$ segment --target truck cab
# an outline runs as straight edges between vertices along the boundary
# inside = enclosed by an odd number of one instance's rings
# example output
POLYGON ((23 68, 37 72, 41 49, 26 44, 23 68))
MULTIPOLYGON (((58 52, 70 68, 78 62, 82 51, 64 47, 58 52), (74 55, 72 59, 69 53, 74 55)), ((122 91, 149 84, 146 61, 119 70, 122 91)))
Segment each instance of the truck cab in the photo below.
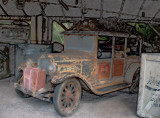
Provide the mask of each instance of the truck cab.
POLYGON ((63 33, 65 38, 64 45, 64 50, 59 53, 54 53, 44 54, 39 58, 38 62, 34 62, 30 60, 26 62, 26 66, 20 67, 22 71, 20 76, 15 83, 15 87, 16 91, 20 96, 25 97, 33 96, 42 100, 49 101, 53 99, 54 106, 56 110, 60 115, 64 116, 68 116, 74 113, 78 107, 81 99, 82 88, 97 95, 101 95, 105 94, 126 88, 130 88, 131 93, 137 90, 138 81, 137 76, 140 66, 141 44, 141 40, 140 36, 126 33, 103 31, 104 32, 96 31, 77 31, 79 32, 71 31, 67 31, 63 33))

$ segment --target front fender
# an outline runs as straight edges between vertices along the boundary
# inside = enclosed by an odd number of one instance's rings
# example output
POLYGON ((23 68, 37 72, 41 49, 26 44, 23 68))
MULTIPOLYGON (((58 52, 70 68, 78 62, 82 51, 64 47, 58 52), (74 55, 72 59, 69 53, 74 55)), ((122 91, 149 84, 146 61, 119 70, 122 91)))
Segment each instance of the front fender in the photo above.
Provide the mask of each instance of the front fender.
POLYGON ((125 74, 125 82, 130 83, 131 85, 133 78, 133 77, 136 71, 140 66, 140 63, 134 63, 130 65, 127 70, 125 74))
POLYGON ((61 74, 55 75, 51 80, 52 83, 55 84, 59 84, 66 80, 66 79, 71 78, 75 78, 73 77, 78 78, 76 77, 83 79, 83 77, 79 75, 72 73, 63 73, 61 74))

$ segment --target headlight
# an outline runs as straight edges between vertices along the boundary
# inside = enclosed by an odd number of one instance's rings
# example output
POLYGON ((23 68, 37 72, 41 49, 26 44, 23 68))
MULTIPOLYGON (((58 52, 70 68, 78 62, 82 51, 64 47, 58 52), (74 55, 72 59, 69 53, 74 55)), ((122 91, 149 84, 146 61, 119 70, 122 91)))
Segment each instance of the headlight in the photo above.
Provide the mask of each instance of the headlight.
POLYGON ((57 68, 56 64, 50 64, 48 67, 49 72, 53 73, 56 72, 57 68))
POLYGON ((34 63, 32 59, 28 59, 26 63, 26 66, 29 67, 35 67, 36 64, 34 63))

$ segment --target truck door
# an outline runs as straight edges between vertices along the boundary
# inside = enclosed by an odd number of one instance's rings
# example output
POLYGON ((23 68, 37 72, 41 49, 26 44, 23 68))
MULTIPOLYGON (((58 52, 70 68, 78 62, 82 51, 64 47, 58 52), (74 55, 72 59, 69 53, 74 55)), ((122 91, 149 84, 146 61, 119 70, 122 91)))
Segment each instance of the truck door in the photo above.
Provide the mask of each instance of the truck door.
POLYGON ((125 38, 121 37, 117 37, 115 38, 114 53, 113 66, 113 70, 112 77, 120 77, 124 75, 124 71, 125 57, 125 38))
POLYGON ((112 48, 113 50, 113 44, 112 46, 113 41, 112 38, 114 37, 109 36, 111 37, 107 36, 99 36, 98 39, 98 55, 97 53, 98 62, 97 79, 101 81, 105 81, 110 80, 111 76, 112 64, 112 58, 113 52, 112 48))

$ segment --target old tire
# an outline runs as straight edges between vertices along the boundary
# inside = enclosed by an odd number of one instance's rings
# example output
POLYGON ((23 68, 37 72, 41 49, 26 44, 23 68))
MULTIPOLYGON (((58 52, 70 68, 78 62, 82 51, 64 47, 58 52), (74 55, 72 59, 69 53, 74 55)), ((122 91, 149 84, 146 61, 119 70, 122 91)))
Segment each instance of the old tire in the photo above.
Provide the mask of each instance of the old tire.
MULTIPOLYGON (((30 95, 26 94, 19 90, 15 88, 15 90, 19 97, 20 96, 22 98, 27 98, 32 97, 30 95)), ((19 71, 18 74, 17 78, 15 78, 15 82, 18 82, 19 80, 23 75, 23 71, 19 71)))
POLYGON ((78 80, 73 78, 71 79, 65 80, 64 82, 56 86, 54 93, 53 101, 54 105, 55 108, 58 113, 62 116, 69 116, 73 114, 78 108, 81 98, 81 86, 78 80))
POLYGON ((138 68, 135 73, 133 77, 132 84, 130 88, 129 89, 129 93, 133 94, 138 93, 139 87, 140 73, 140 68, 138 68))

